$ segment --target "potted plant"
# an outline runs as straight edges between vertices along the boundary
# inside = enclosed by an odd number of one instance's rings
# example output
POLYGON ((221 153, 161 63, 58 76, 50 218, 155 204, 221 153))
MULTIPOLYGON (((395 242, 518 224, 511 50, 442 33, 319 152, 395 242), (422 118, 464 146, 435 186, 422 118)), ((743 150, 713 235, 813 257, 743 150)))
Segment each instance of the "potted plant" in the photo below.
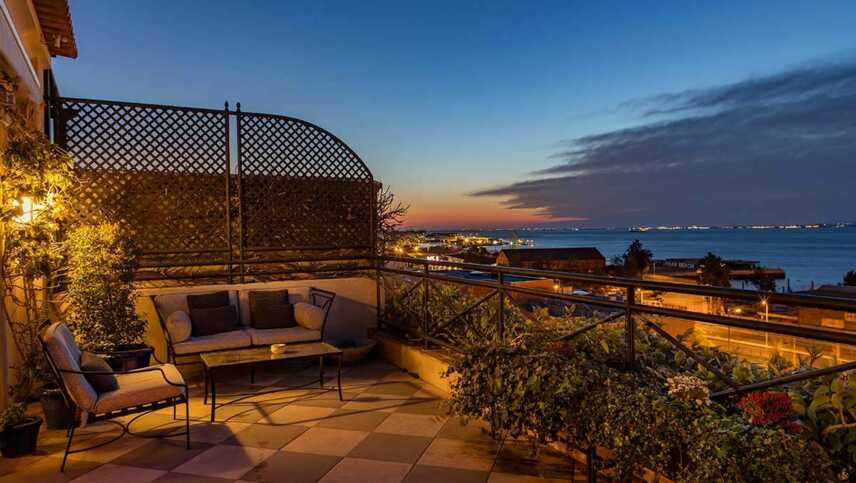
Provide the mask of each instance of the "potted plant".
POLYGON ((42 422, 41 418, 33 416, 26 416, 25 410, 26 406, 22 403, 13 403, 0 414, 0 452, 5 457, 14 457, 33 453, 36 449, 39 431, 42 422))
POLYGON ((153 349, 143 343, 147 323, 137 315, 135 308, 135 296, 132 285, 133 276, 136 260, 130 239, 123 234, 117 224, 105 222, 92 225, 81 225, 70 231, 65 242, 67 261, 66 321, 84 351, 115 353, 105 357, 108 363, 116 370, 128 370, 148 366, 153 349))
POLYGON ((51 383, 42 387, 39 398, 45 418, 45 424, 48 429, 67 429, 74 425, 75 419, 74 408, 68 406, 61 390, 56 384, 51 383))

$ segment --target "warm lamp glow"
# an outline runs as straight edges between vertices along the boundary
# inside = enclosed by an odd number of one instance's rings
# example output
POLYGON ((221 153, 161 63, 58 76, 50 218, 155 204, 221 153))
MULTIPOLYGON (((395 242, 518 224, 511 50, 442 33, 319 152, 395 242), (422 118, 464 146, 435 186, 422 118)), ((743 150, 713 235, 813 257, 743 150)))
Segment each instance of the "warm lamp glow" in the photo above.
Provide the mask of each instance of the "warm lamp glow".
POLYGON ((20 201, 14 201, 14 208, 20 208, 21 214, 15 217, 15 222, 23 224, 33 223, 38 213, 45 209, 46 205, 33 199, 31 196, 22 196, 20 201))

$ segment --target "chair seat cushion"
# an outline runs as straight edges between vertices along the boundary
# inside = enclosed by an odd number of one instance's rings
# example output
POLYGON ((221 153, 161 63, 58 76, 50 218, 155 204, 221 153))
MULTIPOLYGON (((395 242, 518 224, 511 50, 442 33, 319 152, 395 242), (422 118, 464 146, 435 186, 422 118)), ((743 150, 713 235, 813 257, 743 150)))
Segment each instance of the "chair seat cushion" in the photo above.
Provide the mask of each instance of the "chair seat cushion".
POLYGON ((252 344, 250 336, 247 330, 233 330, 235 331, 223 332, 212 335, 200 337, 192 337, 184 342, 172 345, 175 353, 179 355, 213 351, 220 350, 247 347, 252 344))
POLYGON ((306 329, 302 327, 288 327, 290 328, 266 329, 248 329, 252 340, 252 344, 256 346, 284 343, 292 343, 316 341, 321 341, 321 331, 306 329))
POLYGON ((176 367, 170 364, 165 364, 158 366, 151 366, 163 369, 163 376, 160 371, 155 371, 148 368, 135 371, 128 374, 117 374, 118 389, 100 394, 93 410, 98 414, 162 400, 173 397, 183 395, 183 387, 169 384, 164 377, 174 384, 184 385, 184 380, 176 367))

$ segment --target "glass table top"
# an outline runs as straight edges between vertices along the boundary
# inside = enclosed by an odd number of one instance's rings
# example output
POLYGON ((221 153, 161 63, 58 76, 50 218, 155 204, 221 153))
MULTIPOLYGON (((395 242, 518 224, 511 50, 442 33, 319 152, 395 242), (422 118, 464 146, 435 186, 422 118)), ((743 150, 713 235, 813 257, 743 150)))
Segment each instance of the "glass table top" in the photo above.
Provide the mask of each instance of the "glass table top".
POLYGON ((324 342, 304 343, 287 344, 284 353, 275 353, 271 352, 270 346, 255 347, 208 353, 199 356, 207 368, 240 365, 268 361, 284 360, 331 355, 342 354, 342 350, 324 342))

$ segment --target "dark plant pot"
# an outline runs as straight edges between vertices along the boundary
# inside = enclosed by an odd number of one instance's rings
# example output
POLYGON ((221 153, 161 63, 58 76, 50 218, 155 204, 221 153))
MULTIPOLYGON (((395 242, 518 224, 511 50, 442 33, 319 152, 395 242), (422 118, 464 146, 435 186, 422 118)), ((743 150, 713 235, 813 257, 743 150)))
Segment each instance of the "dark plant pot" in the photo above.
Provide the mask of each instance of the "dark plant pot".
POLYGON ((61 390, 55 387, 44 387, 40 396, 40 400, 45 418, 46 425, 48 429, 67 429, 74 424, 74 409, 67 406, 61 390))
POLYGON ((0 453, 5 457, 15 457, 30 454, 35 452, 37 445, 39 430, 43 420, 39 417, 30 417, 23 423, 8 429, 0 433, 0 453))
POLYGON ((128 371, 149 366, 153 348, 145 345, 139 344, 140 345, 118 346, 114 352, 104 358, 114 371, 128 371))

